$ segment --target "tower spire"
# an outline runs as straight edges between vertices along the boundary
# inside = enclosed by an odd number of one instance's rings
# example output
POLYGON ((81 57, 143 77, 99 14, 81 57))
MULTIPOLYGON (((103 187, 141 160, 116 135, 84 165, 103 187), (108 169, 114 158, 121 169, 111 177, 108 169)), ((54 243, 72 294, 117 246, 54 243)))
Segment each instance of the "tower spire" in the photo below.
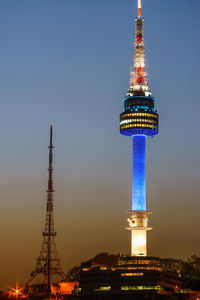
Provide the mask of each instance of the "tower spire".
POLYGON ((141 17, 142 1, 143 0, 138 0, 138 17, 141 17))
POLYGON ((53 177, 52 179, 53 171, 53 145, 52 141, 53 135, 53 126, 51 123, 50 130, 50 134, 49 155, 49 161, 48 176, 48 180, 47 201, 47 211, 46 224, 45 232, 43 232, 43 236, 47 235, 48 240, 47 245, 47 295, 51 294, 51 260, 52 242, 52 238, 56 236, 56 232, 54 232, 53 211, 53 191, 54 193, 53 186, 53 177), (47 229, 48 232, 46 232, 47 229))
POLYGON ((143 26, 144 18, 141 17, 142 1, 143 0, 137 0, 138 14, 138 15, 135 20, 136 24, 135 44, 134 47, 134 63, 132 69, 131 67, 130 76, 130 87, 127 93, 127 94, 131 96, 138 95, 148 96, 152 93, 149 92, 148 86, 147 73, 145 70, 145 48, 143 38, 143 26))
POLYGON ((46 212, 45 230, 42 234, 43 240, 42 246, 39 257, 38 257, 36 262, 36 266, 34 270, 31 274, 31 278, 25 286, 25 291, 29 294, 29 287, 32 287, 34 290, 34 285, 29 285, 37 275, 42 275, 42 279, 40 285, 45 289, 45 293, 50 296, 51 292, 51 285, 53 282, 53 277, 57 275, 59 277, 63 280, 67 279, 66 278, 62 269, 61 264, 60 258, 58 256, 56 248, 56 243, 55 241, 56 233, 54 229, 53 200, 53 195, 54 191, 53 186, 53 147, 54 149, 53 142, 53 123, 50 126, 50 133, 49 154, 48 179, 47 199, 46 212))

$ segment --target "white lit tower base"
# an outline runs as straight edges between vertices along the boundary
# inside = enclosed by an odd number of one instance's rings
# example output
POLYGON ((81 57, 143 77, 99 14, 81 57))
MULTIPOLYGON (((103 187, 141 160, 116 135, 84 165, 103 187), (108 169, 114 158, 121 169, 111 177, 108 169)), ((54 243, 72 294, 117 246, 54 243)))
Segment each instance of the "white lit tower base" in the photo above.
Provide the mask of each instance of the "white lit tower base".
POLYGON ((134 211, 130 210, 132 211, 128 211, 129 216, 127 220, 128 220, 129 225, 126 229, 131 231, 131 256, 147 256, 147 236, 146 232, 152 229, 151 227, 148 227, 148 216, 153 212, 147 211, 137 211, 139 210, 134 211))
POLYGON ((155 105, 155 98, 152 97, 148 87, 147 74, 145 70, 145 48, 143 40, 143 27, 144 19, 141 15, 142 4, 142 0, 138 0, 138 17, 135 19, 136 23, 136 36, 134 48, 134 64, 130 74, 130 87, 125 98, 123 99, 124 105, 124 110, 120 116, 120 134, 131 137, 133 141, 133 167, 132 190, 132 210, 128 211, 129 216, 128 221, 129 225, 126 229, 131 231, 131 256, 147 256, 147 232, 153 228, 148 227, 148 216, 152 213, 146 209, 146 160, 145 156, 146 148, 146 138, 158 134, 158 114, 154 107, 155 105))

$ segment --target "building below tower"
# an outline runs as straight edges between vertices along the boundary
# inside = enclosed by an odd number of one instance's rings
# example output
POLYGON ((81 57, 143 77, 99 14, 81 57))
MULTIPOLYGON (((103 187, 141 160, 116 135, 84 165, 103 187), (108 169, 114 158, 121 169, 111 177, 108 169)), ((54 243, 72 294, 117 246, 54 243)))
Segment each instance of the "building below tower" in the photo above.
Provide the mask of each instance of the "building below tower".
POLYGON ((177 276, 172 273, 163 271, 160 263, 160 259, 155 257, 127 256, 119 257, 118 265, 109 267, 97 265, 90 263, 82 265, 79 288, 79 296, 84 299, 114 299, 118 298, 122 299, 170 299, 175 296, 175 292, 177 284, 177 276))

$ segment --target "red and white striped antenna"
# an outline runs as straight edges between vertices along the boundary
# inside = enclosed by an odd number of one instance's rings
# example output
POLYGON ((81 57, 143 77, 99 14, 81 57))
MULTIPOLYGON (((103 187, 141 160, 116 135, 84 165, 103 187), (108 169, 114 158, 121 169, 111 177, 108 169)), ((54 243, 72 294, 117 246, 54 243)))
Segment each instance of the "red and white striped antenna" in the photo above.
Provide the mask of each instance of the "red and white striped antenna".
POLYGON ((127 94, 131 96, 136 95, 139 93, 142 95, 148 96, 151 94, 148 88, 148 84, 147 75, 148 75, 145 69, 145 48, 143 36, 143 25, 144 19, 141 14, 142 4, 142 0, 137 0, 138 14, 139 15, 135 18, 136 24, 136 33, 135 37, 134 54, 134 63, 130 73, 130 87, 128 91, 127 90, 127 94))
POLYGON ((142 1, 143 0, 138 0, 138 17, 141 17, 142 1))

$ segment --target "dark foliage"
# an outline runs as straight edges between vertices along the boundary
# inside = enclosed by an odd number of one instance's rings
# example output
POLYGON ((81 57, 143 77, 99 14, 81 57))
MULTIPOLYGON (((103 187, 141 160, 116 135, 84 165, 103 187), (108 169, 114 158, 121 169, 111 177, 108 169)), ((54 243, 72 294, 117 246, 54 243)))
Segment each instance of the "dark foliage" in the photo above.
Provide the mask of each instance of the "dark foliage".
POLYGON ((183 284, 184 289, 185 288, 190 288, 191 290, 198 291, 200 290, 200 257, 193 255, 185 261, 183 260, 170 258, 162 259, 161 262, 162 266, 164 270, 173 272, 177 273, 180 280, 183 284))

